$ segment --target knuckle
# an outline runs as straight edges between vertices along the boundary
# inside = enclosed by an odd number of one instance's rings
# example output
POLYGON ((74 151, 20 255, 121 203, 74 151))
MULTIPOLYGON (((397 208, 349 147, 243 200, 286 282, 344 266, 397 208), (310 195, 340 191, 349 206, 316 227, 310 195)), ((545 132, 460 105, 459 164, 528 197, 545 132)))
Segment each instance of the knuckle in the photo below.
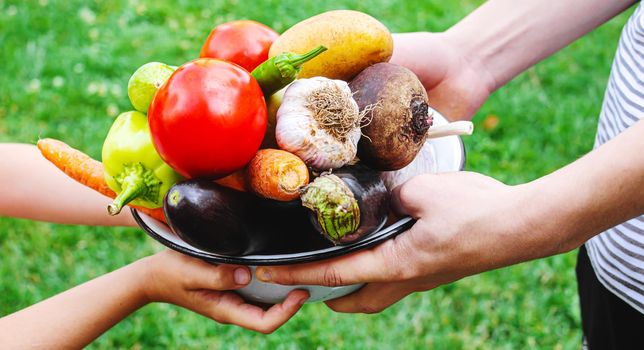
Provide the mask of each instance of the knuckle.
POLYGON ((413 177, 399 187, 397 191, 396 200, 401 209, 405 211, 417 211, 427 200, 427 193, 433 193, 430 187, 432 182, 428 177, 430 175, 424 174, 413 177))
POLYGON ((220 293, 207 290, 198 290, 191 293, 192 297, 192 305, 202 305, 207 308, 209 315, 216 316, 220 305, 222 300, 222 297, 220 293))
POLYGON ((255 273, 261 281, 263 276, 268 276, 273 282, 286 285, 290 285, 294 283, 297 279, 297 271, 290 267, 279 267, 275 269, 267 269, 263 267, 259 267, 255 273))
POLYGON ((422 174, 415 176, 410 179, 401 187, 401 191, 404 190, 406 195, 411 197, 420 195, 419 189, 425 189, 429 187, 433 182, 431 178, 436 175, 430 174, 422 174))
POLYGON ((296 280, 295 273, 290 270, 286 273, 284 273, 278 274, 276 279, 279 283, 283 284, 290 285, 294 284, 296 280))
POLYGON ((232 278, 232 272, 226 270, 221 268, 214 268, 212 274, 212 284, 216 286, 223 286, 225 287, 229 285, 234 284, 232 278))
POLYGON ((190 289, 194 288, 195 286, 199 284, 199 279, 196 275, 190 274, 183 274, 185 275, 181 275, 181 277, 182 285, 190 289))
POLYGON ((340 274, 337 269, 333 266, 328 266, 324 268, 322 279, 325 286, 333 287, 342 286, 343 284, 342 278, 340 274))
POLYGON ((398 194, 398 200, 400 204, 403 208, 407 208, 413 203, 413 199, 415 195, 414 184, 417 178, 413 178, 401 185, 398 194))

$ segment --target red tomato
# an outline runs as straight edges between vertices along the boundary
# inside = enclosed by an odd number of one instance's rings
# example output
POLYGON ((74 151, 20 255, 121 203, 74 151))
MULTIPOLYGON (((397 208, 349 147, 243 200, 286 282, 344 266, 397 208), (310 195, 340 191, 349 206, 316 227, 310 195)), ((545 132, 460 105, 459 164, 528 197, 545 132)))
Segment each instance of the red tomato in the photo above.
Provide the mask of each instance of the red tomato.
POLYGON ((267 112, 261 89, 257 82, 248 72, 236 65, 224 61, 207 58, 201 58, 180 66, 155 95, 148 112, 149 122, 153 143, 163 160, 184 177, 191 178, 197 177, 218 178, 225 176, 241 168, 250 161, 260 147, 267 125, 267 112))
POLYGON ((222 24, 214 28, 211 32, 201 50, 200 57, 206 57, 215 58, 232 62, 241 66, 250 72, 259 65, 268 59, 268 53, 271 45, 280 35, 270 28, 258 22, 250 20, 240 20, 222 24))

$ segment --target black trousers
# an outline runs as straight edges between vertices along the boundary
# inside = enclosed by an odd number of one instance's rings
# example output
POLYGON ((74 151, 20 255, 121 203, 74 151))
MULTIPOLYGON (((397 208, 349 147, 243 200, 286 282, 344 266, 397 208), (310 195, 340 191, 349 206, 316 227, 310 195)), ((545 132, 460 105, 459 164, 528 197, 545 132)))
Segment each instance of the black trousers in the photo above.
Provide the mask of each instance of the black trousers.
POLYGON ((580 301, 583 332, 586 344, 590 350, 619 349, 644 349, 644 315, 636 310, 603 286, 596 276, 589 259, 585 246, 582 246, 579 251, 576 269, 580 301))

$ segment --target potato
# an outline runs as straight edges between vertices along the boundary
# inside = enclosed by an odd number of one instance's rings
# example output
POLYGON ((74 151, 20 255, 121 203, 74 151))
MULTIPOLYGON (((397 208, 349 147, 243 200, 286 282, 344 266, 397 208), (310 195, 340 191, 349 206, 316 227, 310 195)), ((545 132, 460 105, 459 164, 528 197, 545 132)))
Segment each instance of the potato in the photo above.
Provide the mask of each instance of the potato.
POLYGON ((296 24, 281 35, 272 45, 269 52, 269 58, 284 52, 305 53, 320 45, 326 46, 328 50, 312 60, 304 64, 301 72, 298 77, 305 78, 320 76, 348 81, 367 67, 376 63, 389 61, 393 51, 393 39, 387 28, 381 23, 369 15, 357 11, 345 10, 336 10, 320 14, 300 22, 296 24))
POLYGON ((383 171, 389 171, 401 169, 412 162, 422 147, 427 137, 427 132, 433 121, 432 117, 428 113, 428 99, 426 91, 416 75, 408 69, 391 63, 380 63, 369 67, 356 76, 349 84, 361 112, 365 113, 367 123, 362 128, 363 136, 358 143, 358 158, 371 168, 383 171))

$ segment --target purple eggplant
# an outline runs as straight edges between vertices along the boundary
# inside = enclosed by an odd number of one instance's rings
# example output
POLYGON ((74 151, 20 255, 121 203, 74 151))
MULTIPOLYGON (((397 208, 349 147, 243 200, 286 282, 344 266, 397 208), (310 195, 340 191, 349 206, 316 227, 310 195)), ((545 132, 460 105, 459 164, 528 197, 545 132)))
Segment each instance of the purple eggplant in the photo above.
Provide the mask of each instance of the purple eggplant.
POLYGON ((175 184, 169 191, 164 201, 164 211, 169 225, 175 234, 191 245, 208 252, 224 255, 235 256, 254 254, 283 254, 308 251, 332 247, 330 243, 319 235, 309 220, 306 212, 299 200, 283 202, 260 198, 252 194, 238 191, 222 186, 208 180, 192 179, 175 184))

